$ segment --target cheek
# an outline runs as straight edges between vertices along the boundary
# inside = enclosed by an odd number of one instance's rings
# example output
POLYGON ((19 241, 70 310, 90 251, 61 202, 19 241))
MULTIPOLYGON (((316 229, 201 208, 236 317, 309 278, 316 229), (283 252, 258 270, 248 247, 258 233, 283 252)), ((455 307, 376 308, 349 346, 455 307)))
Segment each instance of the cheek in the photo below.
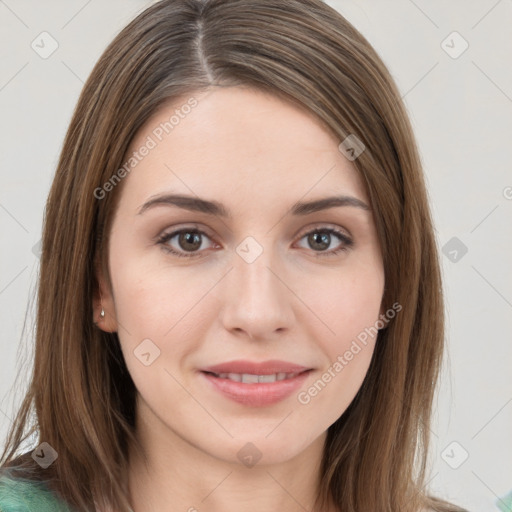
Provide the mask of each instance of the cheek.
POLYGON ((378 320, 384 287, 383 268, 376 263, 372 264, 363 262, 342 268, 328 279, 322 279, 322 288, 312 286, 311 282, 301 292, 306 302, 318 317, 309 323, 312 330, 311 335, 326 356, 325 364, 312 386, 304 391, 304 404, 309 399, 314 400, 319 408, 323 409, 335 419, 343 412, 355 396, 365 378, 374 350, 379 328, 378 320))
MULTIPOLYGON (((140 260, 126 258, 113 270, 112 281, 115 294, 116 316, 118 323, 118 333, 128 365, 128 359, 133 359, 134 351, 145 340, 151 340, 160 352, 159 358, 155 360, 155 366, 161 365, 165 361, 176 360, 195 350, 203 337, 203 333, 214 314, 209 293, 218 281, 215 276, 204 272, 190 272, 190 269, 164 267, 160 264, 148 264, 140 260)), ((135 369, 139 368, 136 363, 135 369)))
MULTIPOLYGON (((161 337, 171 329, 185 313, 188 305, 199 293, 193 280, 185 278, 185 275, 173 269, 165 268, 161 264, 153 264, 151 258, 121 256, 113 268, 112 281, 115 295, 116 311, 117 320, 124 326, 127 331, 145 335, 161 337)), ((115 261, 113 253, 112 261, 115 261)))
POLYGON ((379 318, 382 297, 384 290, 384 280, 382 267, 376 264, 369 264, 362 261, 342 268, 328 276, 324 276, 316 283, 306 280, 306 284, 300 293, 319 320, 317 329, 321 329, 324 334, 316 339, 325 340, 327 352, 332 355, 336 352, 347 350, 352 339, 374 326, 379 318))
POLYGON ((183 400, 187 400, 187 395, 178 383, 181 379, 178 368, 179 362, 198 349, 201 341, 204 337, 203 327, 207 324, 205 307, 209 301, 200 301, 210 287, 203 281, 199 290, 193 279, 182 279, 175 273, 164 274, 132 272, 127 265, 124 272, 117 273, 117 286, 113 280, 113 285, 116 292, 116 315, 118 322, 118 334, 126 365, 138 391, 146 400, 154 405, 161 400, 168 400, 161 395, 162 390, 166 390, 167 396, 172 396, 174 405, 183 400), (173 375, 177 377, 178 381, 172 379, 173 375))
POLYGON ((348 279, 332 282, 330 289, 314 304, 322 322, 316 321, 312 335, 326 357, 324 364, 313 381, 297 397, 299 403, 315 409, 315 413, 322 417, 328 427, 341 416, 355 397, 365 378, 372 358, 378 333, 377 323, 382 295, 381 281, 370 279, 366 281, 348 279))

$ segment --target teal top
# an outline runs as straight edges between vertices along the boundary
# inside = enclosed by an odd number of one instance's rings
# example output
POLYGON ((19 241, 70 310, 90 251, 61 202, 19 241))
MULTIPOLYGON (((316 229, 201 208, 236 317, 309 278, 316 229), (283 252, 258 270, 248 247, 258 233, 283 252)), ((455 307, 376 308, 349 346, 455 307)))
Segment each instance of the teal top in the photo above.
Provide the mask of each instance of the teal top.
POLYGON ((511 490, 508 495, 505 496, 497 500, 497 504, 499 508, 502 512, 511 512, 512 510, 512 490, 511 490))
POLYGON ((0 471, 0 512, 74 512, 66 503, 55 496, 43 482, 36 482, 12 476, 7 469, 3 468, 0 471))

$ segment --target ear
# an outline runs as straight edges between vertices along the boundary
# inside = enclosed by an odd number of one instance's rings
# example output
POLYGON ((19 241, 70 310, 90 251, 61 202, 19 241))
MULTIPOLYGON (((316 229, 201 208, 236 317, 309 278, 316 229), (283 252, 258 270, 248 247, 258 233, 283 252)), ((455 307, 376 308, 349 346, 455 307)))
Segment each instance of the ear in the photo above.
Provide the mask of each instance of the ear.
POLYGON ((93 300, 93 322, 98 328, 106 332, 117 332, 118 327, 116 315, 114 299, 110 288, 101 270, 101 265, 96 264, 95 269, 96 283, 93 300), (102 318, 100 314, 103 308, 104 314, 102 318))

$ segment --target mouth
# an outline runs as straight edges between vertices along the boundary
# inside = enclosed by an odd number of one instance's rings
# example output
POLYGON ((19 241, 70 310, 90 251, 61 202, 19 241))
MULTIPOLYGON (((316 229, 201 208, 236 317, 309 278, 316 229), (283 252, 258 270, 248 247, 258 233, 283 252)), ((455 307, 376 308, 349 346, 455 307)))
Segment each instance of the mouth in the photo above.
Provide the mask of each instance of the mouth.
POLYGON ((267 374, 234 373, 219 373, 204 371, 202 372, 204 373, 220 379, 227 379, 236 382, 240 382, 244 384, 272 383, 292 379, 304 373, 312 370, 308 369, 303 371, 290 373, 282 372, 267 374))
POLYGON ((200 369, 201 371, 210 372, 217 376, 226 374, 262 376, 276 375, 279 380, 283 380, 283 375, 298 374, 311 368, 294 363, 278 360, 270 360, 259 362, 244 360, 234 360, 222 363, 200 369))
POLYGON ((218 392, 223 396, 245 406, 259 407, 271 405, 283 400, 299 389, 307 378, 314 369, 279 361, 273 361, 261 363, 252 363, 240 361, 234 361, 199 371, 207 382, 210 388, 218 392), (275 371, 280 369, 289 371, 275 371))

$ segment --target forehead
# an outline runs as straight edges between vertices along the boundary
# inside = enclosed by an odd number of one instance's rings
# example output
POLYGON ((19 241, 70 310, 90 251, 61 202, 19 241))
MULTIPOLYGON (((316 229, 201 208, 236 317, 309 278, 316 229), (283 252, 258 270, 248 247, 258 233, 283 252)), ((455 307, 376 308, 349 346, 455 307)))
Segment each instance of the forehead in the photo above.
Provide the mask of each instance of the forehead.
POLYGON ((312 114, 281 98, 250 88, 214 88, 175 99, 162 106, 141 128, 130 145, 126 160, 136 151, 138 158, 123 185, 123 202, 139 204, 152 195, 162 192, 170 192, 194 194, 204 197, 217 197, 224 202, 249 206, 258 201, 261 208, 267 204, 286 201, 294 202, 301 197, 324 195, 328 193, 351 194, 367 202, 362 180, 354 166, 338 149, 339 142, 312 114))

